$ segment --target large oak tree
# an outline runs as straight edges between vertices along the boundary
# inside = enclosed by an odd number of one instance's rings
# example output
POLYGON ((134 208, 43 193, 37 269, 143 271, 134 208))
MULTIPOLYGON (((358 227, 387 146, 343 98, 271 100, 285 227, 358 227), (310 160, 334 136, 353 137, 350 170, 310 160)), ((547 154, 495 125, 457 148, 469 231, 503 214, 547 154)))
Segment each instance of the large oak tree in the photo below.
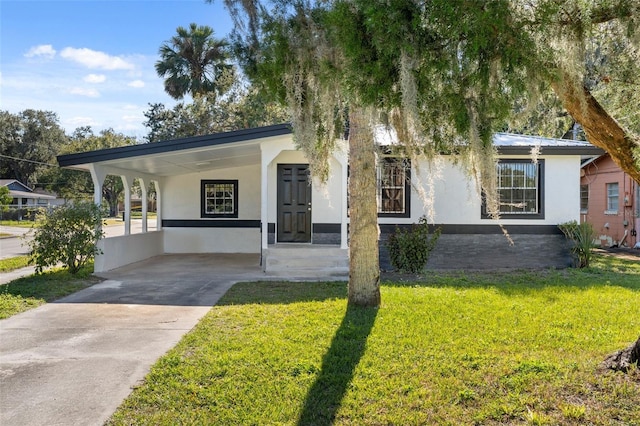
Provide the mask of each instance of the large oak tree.
MULTIPOLYGON (((406 155, 435 155, 443 151, 459 153, 487 196, 489 207, 496 213, 495 156, 491 141, 493 132, 509 118, 518 103, 536 100, 552 86, 570 115, 582 125, 592 144, 603 147, 634 179, 640 181, 637 162, 638 136, 623 127, 593 95, 585 83, 587 54, 590 40, 608 25, 625 29, 618 34, 630 48, 618 54, 627 58, 637 54, 638 32, 636 28, 639 13, 637 0, 599 0, 588 2, 576 0, 433 0, 426 2, 367 0, 225 0, 236 20, 236 41, 243 56, 244 71, 290 107, 295 140, 309 157, 313 174, 321 179, 327 178, 327 156, 335 147, 335 138, 342 133, 345 117, 349 116, 350 185, 361 182, 359 197, 351 200, 351 258, 349 302, 373 306, 379 302, 378 273, 363 270, 377 267, 364 260, 377 257, 377 245, 368 242, 378 231, 365 206, 375 205, 375 191, 364 190, 375 183, 373 132, 382 121, 393 125, 401 137, 406 155), (365 213, 360 216, 357 202, 362 204, 365 213)), ((607 60, 615 70, 618 58, 614 54, 607 60)), ((639 61, 630 59, 624 63, 637 68, 639 61)), ((626 73, 637 83, 638 73, 626 73)))

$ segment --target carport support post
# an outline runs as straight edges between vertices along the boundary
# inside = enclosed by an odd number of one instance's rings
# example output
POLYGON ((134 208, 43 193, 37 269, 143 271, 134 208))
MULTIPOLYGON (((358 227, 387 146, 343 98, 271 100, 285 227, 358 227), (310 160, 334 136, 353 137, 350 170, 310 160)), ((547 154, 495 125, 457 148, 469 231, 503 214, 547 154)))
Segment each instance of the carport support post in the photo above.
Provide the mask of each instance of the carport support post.
POLYGON ((156 201, 156 230, 161 230, 162 228, 162 191, 162 183, 158 180, 153 181, 155 185, 156 201))
POLYGON ((340 161, 342 171, 341 182, 342 182, 341 189, 341 236, 340 245, 341 249, 348 249, 348 227, 347 223, 348 213, 347 205, 348 193, 348 166, 346 158, 342 158, 343 161, 340 161))
POLYGON ((261 166, 261 245, 262 251, 268 248, 268 205, 267 201, 268 195, 268 166, 265 164, 264 157, 261 166))
POLYGON ((105 170, 99 166, 95 164, 90 164, 89 167, 94 187, 94 202, 98 207, 102 207, 102 187, 107 174, 105 170))
POLYGON ((123 183, 124 189, 125 219, 125 228, 124 235, 131 235, 131 188, 133 185, 133 179, 128 176, 122 175, 121 178, 123 183))
POLYGON ((141 197, 142 205, 141 203, 142 213, 142 232, 144 233, 148 232, 147 219, 147 215, 148 213, 147 208, 148 204, 147 195, 147 186, 145 180, 142 178, 137 178, 140 185, 141 191, 141 197))

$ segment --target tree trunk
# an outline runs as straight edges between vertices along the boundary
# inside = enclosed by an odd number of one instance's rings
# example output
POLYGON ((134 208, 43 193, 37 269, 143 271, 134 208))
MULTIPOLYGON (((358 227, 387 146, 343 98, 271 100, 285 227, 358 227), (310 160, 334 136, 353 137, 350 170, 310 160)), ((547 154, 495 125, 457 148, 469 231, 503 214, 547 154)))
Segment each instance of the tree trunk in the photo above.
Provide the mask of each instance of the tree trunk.
POLYGON ((636 342, 624 350, 618 351, 606 358, 602 364, 602 368, 609 369, 616 371, 621 371, 626 372, 632 364, 637 364, 640 368, 640 337, 636 342))
POLYGON ((567 73, 563 73, 561 81, 553 82, 552 87, 561 100, 564 107, 569 113, 584 129, 588 139, 592 144, 605 150, 619 167, 635 181, 640 184, 640 170, 633 156, 633 150, 640 150, 640 140, 625 129, 602 107, 586 88, 581 85, 576 85, 574 80, 567 73))
POLYGON ((367 115, 363 109, 352 106, 350 111, 349 138, 349 186, 350 236, 350 257, 348 295, 349 304, 363 306, 379 306, 380 300, 379 279, 380 275, 379 264, 378 239, 379 231, 377 217, 377 188, 375 144, 367 115))

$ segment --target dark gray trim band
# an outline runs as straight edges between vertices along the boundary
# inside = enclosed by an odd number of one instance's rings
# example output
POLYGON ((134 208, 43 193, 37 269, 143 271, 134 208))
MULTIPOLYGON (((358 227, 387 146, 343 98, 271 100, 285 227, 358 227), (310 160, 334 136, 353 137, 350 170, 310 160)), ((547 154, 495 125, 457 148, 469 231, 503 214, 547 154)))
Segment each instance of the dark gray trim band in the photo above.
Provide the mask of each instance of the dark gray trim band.
MULTIPOLYGON (((437 227, 440 227, 443 234, 503 234, 502 230, 498 225, 488 224, 475 225, 463 224, 443 224, 439 225, 429 225, 431 232, 437 227)), ((509 234, 518 235, 553 235, 562 233, 556 225, 516 225, 502 224, 509 234)), ((400 228, 407 229, 411 227, 411 224, 380 224, 380 229, 382 234, 389 234, 394 232, 397 226, 400 228)))
POLYGON ((261 224, 260 220, 199 220, 162 219, 162 228, 180 227, 185 228, 260 228, 261 224))
MULTIPOLYGON (((337 223, 313 223, 313 233, 324 233, 329 234, 334 233, 341 234, 341 224, 337 223)), ((276 225, 275 223, 268 223, 267 230, 268 233, 275 233, 276 225)))
POLYGON ((289 124, 278 124, 269 126, 193 137, 113 148, 63 155, 57 157, 58 164, 62 167, 133 157, 137 156, 154 154, 220 145, 288 134, 293 133, 289 124))
POLYGON ((313 223, 313 233, 336 234, 341 234, 341 224, 337 223, 313 223))

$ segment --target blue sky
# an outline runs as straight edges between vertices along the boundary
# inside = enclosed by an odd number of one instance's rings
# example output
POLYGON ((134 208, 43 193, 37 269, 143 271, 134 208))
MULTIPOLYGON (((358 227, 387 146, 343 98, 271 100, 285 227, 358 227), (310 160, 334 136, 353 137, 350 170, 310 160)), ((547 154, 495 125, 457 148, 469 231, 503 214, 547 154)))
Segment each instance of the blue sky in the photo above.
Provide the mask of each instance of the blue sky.
POLYGON ((154 65, 157 60, 159 47, 174 35, 178 26, 187 27, 191 22, 212 27, 217 38, 227 36, 233 25, 220 0, 208 5, 202 0, 112 0, 108 1, 88 0, 0 0, 0 110, 16 113, 29 108, 56 112, 62 126, 70 135, 76 127, 90 125, 95 131, 110 128, 130 136, 142 137, 148 132, 143 124, 148 104, 160 102, 170 107, 176 103, 163 91, 163 81, 155 72, 154 65))

